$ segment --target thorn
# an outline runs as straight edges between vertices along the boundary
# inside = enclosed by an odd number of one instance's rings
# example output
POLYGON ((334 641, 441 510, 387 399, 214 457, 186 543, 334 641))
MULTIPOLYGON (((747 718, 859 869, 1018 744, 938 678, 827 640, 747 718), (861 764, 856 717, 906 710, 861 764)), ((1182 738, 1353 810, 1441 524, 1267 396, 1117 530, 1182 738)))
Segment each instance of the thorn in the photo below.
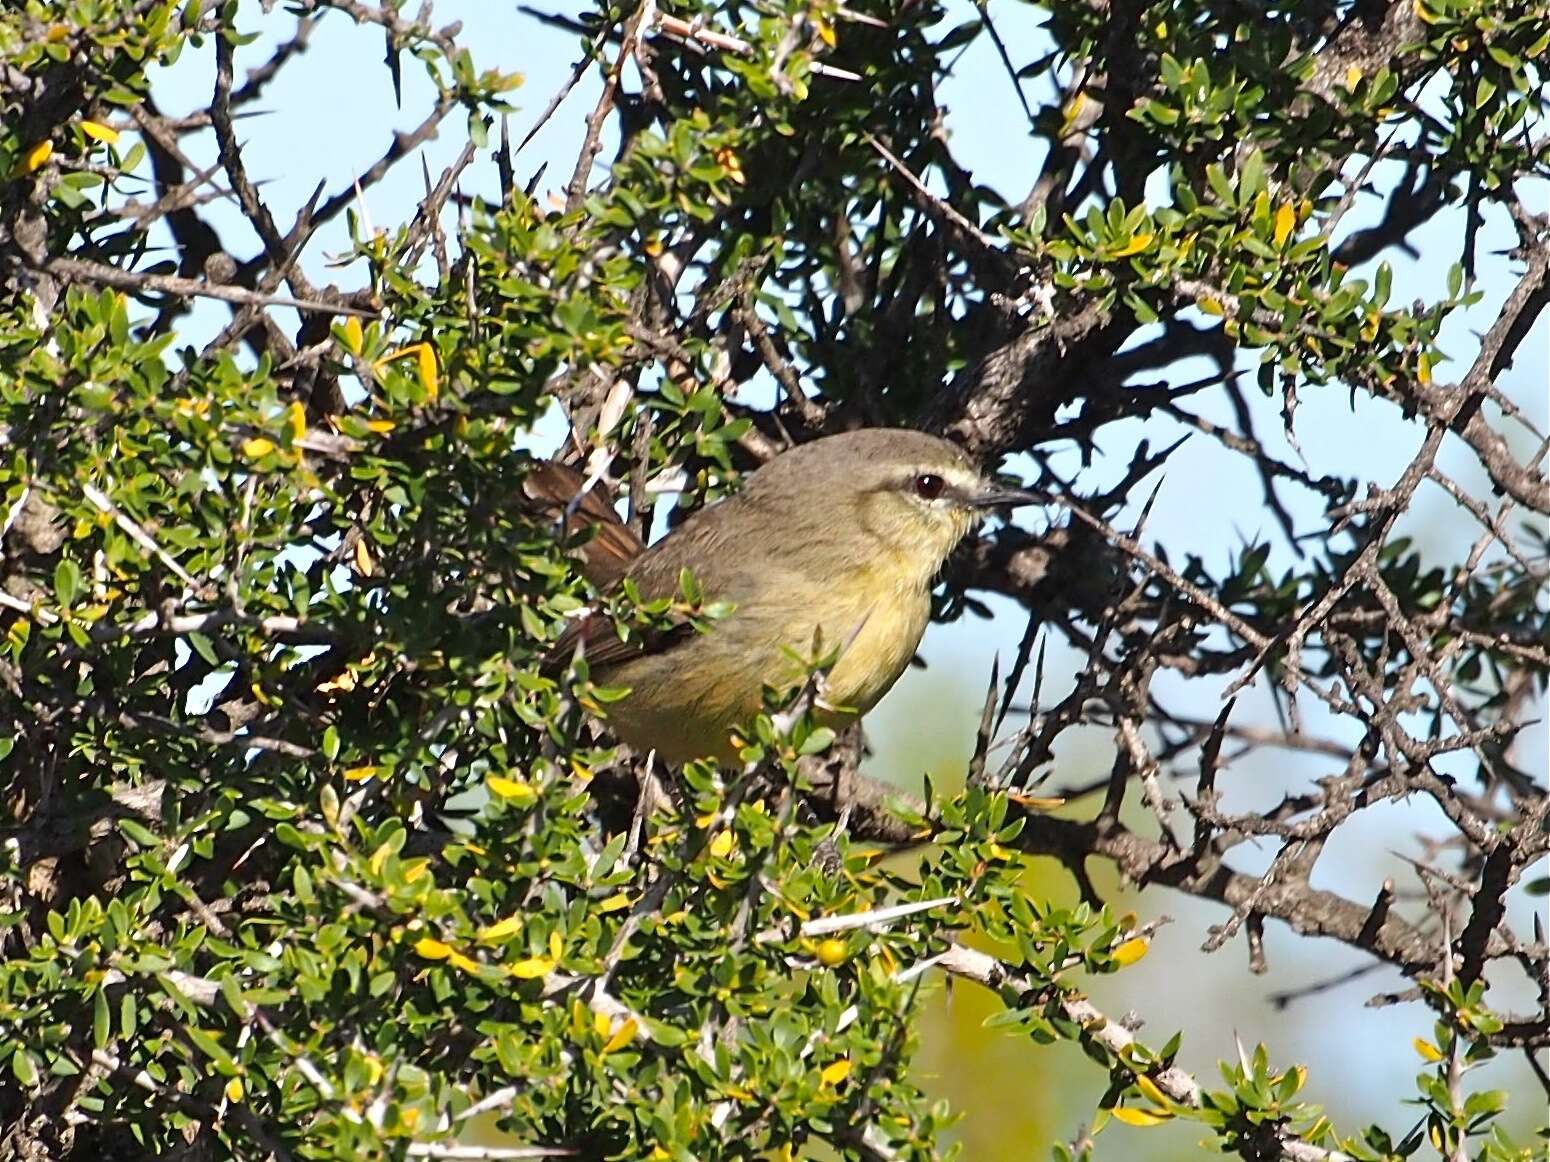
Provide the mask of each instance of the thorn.
MULTIPOLYGON (((1028 623, 1018 647, 1013 666, 1008 676, 1001 709, 996 719, 993 733, 999 731, 1011 707, 1015 690, 1020 683, 1028 662, 1035 639, 1042 624, 1036 616, 1031 614, 1028 623)), ((1030 707, 1030 714, 1037 711, 1037 705, 1030 707)))
POLYGON ((977 731, 974 751, 970 761, 966 781, 969 786, 984 785, 986 760, 991 738, 995 730, 997 697, 999 681, 999 654, 993 660, 991 674, 977 731))
MULTIPOLYGON (((1139 539, 1152 510, 1161 488, 1166 479, 1166 475, 1160 476, 1142 510, 1137 522, 1130 535, 1130 539, 1139 543, 1139 539)), ((1183 441, 1181 440, 1168 450, 1168 455, 1180 445, 1183 441)))

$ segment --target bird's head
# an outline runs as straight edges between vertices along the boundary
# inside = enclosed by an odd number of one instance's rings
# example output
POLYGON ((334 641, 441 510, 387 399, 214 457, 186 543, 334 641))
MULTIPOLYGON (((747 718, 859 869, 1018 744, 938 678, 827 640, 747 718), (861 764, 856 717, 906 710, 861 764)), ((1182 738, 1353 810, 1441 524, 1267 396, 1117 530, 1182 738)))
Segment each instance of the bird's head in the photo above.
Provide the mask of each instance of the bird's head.
POLYGON ((885 557, 894 559, 924 582, 933 577, 951 551, 988 511, 1038 501, 1033 493, 1008 488, 980 472, 961 448, 945 439, 915 431, 886 429, 862 429, 813 441, 776 458, 749 478, 747 493, 781 512, 786 521, 805 530, 805 543, 821 550, 841 569, 885 557))

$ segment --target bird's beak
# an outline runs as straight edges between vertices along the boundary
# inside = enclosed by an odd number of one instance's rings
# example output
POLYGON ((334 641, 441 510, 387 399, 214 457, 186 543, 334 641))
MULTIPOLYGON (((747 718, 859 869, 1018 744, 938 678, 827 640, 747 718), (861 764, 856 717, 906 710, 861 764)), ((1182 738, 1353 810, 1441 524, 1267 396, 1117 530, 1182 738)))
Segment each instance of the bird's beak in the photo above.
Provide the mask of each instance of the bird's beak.
POLYGON ((968 497, 968 507, 984 510, 1015 507, 1024 505, 1042 503, 1045 498, 1031 491, 990 486, 968 497))

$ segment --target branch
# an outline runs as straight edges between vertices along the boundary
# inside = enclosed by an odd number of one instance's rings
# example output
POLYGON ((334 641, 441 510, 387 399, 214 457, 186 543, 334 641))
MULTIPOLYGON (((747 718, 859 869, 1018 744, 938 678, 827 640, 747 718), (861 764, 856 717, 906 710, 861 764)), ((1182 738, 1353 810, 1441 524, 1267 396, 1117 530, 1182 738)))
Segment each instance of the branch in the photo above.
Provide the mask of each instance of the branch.
MULTIPOLYGON (((1412 975, 1435 972, 1443 954, 1440 943, 1391 911, 1377 917, 1372 907, 1296 882, 1265 886, 1259 878, 1231 870, 1215 852, 1180 852, 1137 834, 1115 821, 1082 821, 1024 812, 1024 829, 1010 845, 1029 855, 1054 857, 1068 867, 1094 855, 1110 860, 1125 877, 1139 885, 1157 884, 1234 909, 1249 907, 1268 918, 1278 919, 1300 935, 1326 937, 1366 951, 1412 975)), ((854 773, 844 782, 848 798, 841 802, 814 801, 822 811, 851 806, 850 827, 855 838, 886 843, 917 843, 928 836, 879 809, 892 801, 917 814, 930 815, 924 801, 887 783, 854 773)), ((1504 950, 1499 936, 1490 942, 1493 954, 1504 950)))
POLYGON ((137 294, 162 293, 180 297, 202 297, 235 303, 319 311, 377 320, 382 312, 364 309, 341 302, 321 299, 300 299, 260 293, 238 286, 175 276, 133 272, 86 260, 57 256, 42 264, 41 269, 69 281, 83 281, 117 288, 137 294))
MULTIPOLYGON (((1194 1110, 1204 1105, 1204 1089, 1191 1074, 1173 1065, 1149 1073, 1130 1065, 1137 1038, 1121 1024, 1107 1017, 1093 1004, 1073 990, 1052 986, 1037 986, 991 955, 956 944, 935 959, 936 966, 953 975, 975 982, 997 993, 1014 992, 1022 1003, 1053 1001, 1064 1017, 1080 1027, 1084 1036, 1102 1047, 1133 1079, 1146 1078, 1171 1101, 1194 1110)), ((1299 1162, 1349 1162, 1348 1154, 1321 1147, 1295 1136, 1283 1125, 1270 1122, 1265 1127, 1279 1156, 1299 1162)), ((1245 1141, 1239 1150, 1245 1158, 1261 1158, 1259 1140, 1245 1141)))

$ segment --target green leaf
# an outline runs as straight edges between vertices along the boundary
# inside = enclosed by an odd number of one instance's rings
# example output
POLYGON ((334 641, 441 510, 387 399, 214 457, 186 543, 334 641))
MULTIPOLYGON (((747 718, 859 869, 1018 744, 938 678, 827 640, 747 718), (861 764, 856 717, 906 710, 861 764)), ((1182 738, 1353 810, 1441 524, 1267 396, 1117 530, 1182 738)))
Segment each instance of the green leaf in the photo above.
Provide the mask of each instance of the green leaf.
POLYGON ((55 565, 53 586, 56 599, 61 606, 70 607, 80 591, 81 576, 80 569, 74 561, 68 558, 63 558, 55 565))
POLYGON ((37 1063, 30 1053, 23 1047, 17 1046, 12 1054, 11 1063, 11 1070, 17 1081, 25 1088, 29 1089, 37 1085, 40 1077, 37 1063))

